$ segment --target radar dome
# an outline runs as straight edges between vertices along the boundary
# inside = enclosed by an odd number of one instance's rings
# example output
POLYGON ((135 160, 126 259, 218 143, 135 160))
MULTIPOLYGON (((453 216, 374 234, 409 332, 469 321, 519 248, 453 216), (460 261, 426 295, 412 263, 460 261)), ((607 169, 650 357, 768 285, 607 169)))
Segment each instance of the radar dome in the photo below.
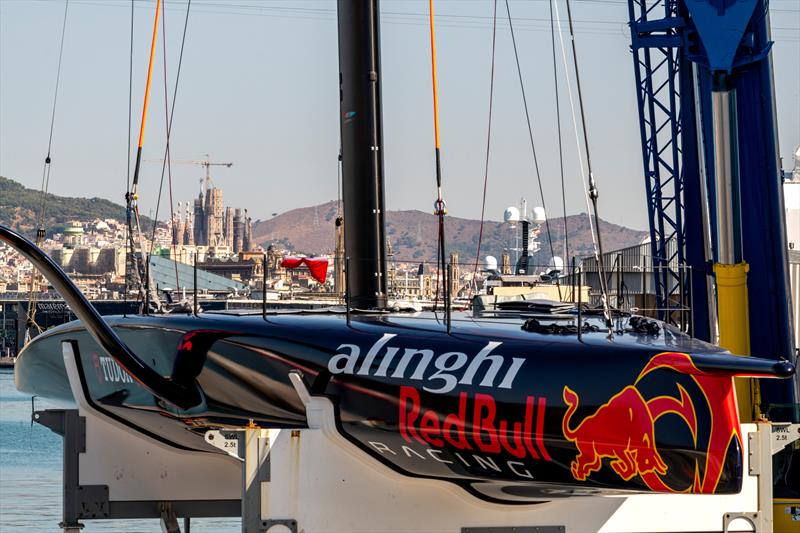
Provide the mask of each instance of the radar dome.
POLYGON ((497 259, 493 256, 489 255, 484 258, 484 271, 497 271, 497 259))
POLYGON ((532 213, 532 219, 534 223, 544 223, 546 220, 546 215, 545 211, 543 207, 538 206, 533 208, 532 213))
POLYGON ((520 214, 519 209, 513 206, 511 206, 505 209, 504 216, 504 222, 514 225, 520 220, 520 214))
POLYGON ((564 262, 562 258, 558 256, 554 256, 551 260, 550 264, 551 270, 555 270, 560 272, 563 271, 564 262))

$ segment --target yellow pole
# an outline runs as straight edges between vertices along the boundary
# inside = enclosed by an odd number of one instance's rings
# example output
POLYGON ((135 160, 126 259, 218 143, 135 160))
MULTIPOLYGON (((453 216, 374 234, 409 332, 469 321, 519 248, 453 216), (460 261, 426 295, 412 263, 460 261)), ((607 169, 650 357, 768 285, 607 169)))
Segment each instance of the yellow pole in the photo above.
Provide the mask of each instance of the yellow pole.
POLYGON ((434 9, 433 0, 429 0, 429 22, 430 30, 431 52, 432 76, 433 104, 434 125, 435 143, 435 149, 440 150, 439 133, 438 100, 436 63, 435 39, 434 24, 434 9))
MULTIPOLYGON (((716 280, 718 304, 719 334, 720 332, 719 345, 727 349, 734 354, 745 356, 750 355, 749 321, 748 306, 747 277, 749 265, 745 262, 735 264, 724 264, 718 263, 714 265, 716 280)), ((757 382, 751 378, 735 378, 736 392, 741 422, 751 422, 760 417, 758 390, 757 382)))
POLYGON ((143 142, 148 105, 149 99, 149 94, 152 76, 152 70, 157 39, 159 15, 161 4, 161 0, 157 0, 154 22, 153 32, 151 42, 151 47, 148 66, 144 99, 138 144, 138 148, 141 149, 143 145, 143 142))

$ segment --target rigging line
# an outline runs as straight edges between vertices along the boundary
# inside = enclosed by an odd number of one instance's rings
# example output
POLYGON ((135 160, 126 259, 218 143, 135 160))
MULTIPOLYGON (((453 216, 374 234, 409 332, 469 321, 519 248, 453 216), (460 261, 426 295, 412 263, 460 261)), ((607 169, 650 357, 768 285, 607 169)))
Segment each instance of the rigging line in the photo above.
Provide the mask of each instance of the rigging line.
MULTIPOLYGON (((134 0, 131 0, 130 31, 129 73, 129 87, 128 110, 127 147, 126 189, 126 196, 130 193, 131 183, 131 146, 132 114, 133 63, 134 29, 134 0)), ((129 263, 128 254, 126 253, 124 286, 123 293, 124 308, 123 312, 127 314, 129 263)))
POLYGON ((587 214, 594 253, 597 254, 597 245, 594 227, 594 223, 591 216, 591 207, 589 198, 589 194, 583 160, 583 155, 580 143, 580 136, 578 128, 571 82, 569 78, 569 73, 568 61, 566 55, 566 48, 563 37, 558 6, 558 0, 553 0, 556 23, 558 30, 561 54, 564 67, 565 77, 570 105, 572 124, 575 137, 581 182, 584 192, 584 197, 586 201, 587 214))
POLYGON ((51 152, 54 129, 55 114, 56 112, 58 91, 60 84, 60 77, 62 62, 65 37, 65 33, 69 4, 69 0, 65 0, 64 11, 59 49, 56 80, 55 84, 48 143, 47 154, 44 162, 42 178, 41 195, 41 204, 39 218, 39 226, 37 232, 37 246, 43 239, 43 235, 39 236, 43 227, 45 218, 46 200, 49 188, 51 157, 51 152))
POLYGON ((161 4, 161 0, 157 0, 147 75, 144 99, 134 172, 131 189, 126 195, 127 218, 129 233, 129 242, 131 255, 136 263, 136 268, 140 289, 144 285, 143 274, 143 267, 135 254, 136 240, 137 238, 141 249, 142 239, 138 203, 138 185, 142 148, 144 136, 152 75, 152 71, 158 32, 158 24, 161 4), (135 220, 136 232, 134 237, 133 224, 135 220))
POLYGON ((485 163, 481 214, 475 264, 473 275, 473 281, 477 278, 485 219, 485 210, 488 180, 491 139, 491 132, 493 103, 496 45, 496 24, 497 0, 495 0, 493 12, 494 14, 493 20, 492 43, 490 78, 489 105, 487 132, 486 154, 485 163))
MULTIPOLYGON (((518 53, 508 0, 505 0, 506 8, 514 53, 520 85, 525 113, 526 120, 534 163, 534 167, 542 201, 542 206, 547 214, 547 208, 535 146, 526 95, 518 53)), ((551 256, 555 257, 549 221, 549 217, 545 217, 545 224, 551 256)), ((561 288, 557 277, 556 284, 558 291, 560 300, 562 299, 561 288)))
MULTIPOLYGON (((163 158, 158 197, 152 229, 152 241, 154 241, 164 179, 165 167, 167 171, 171 221, 174 221, 173 196, 173 189, 171 171, 170 140, 181 70, 191 4, 191 0, 189 0, 187 5, 178 63, 171 107, 168 104, 166 53, 165 11, 162 15, 162 33, 164 60, 164 80, 165 110, 167 112, 165 153, 163 158)), ((176 287, 180 286, 177 261, 174 262, 176 281, 176 287)), ((172 245, 175 254, 175 243, 173 239, 172 245)), ((165 1, 162 10, 167 6, 165 1)))
POLYGON ((598 211, 598 193, 596 183, 593 174, 588 138, 588 134, 580 81, 576 47, 570 4, 570 0, 566 0, 567 11, 570 33, 574 72, 576 80, 576 87, 578 95, 582 130, 589 177, 589 194, 592 202, 598 250, 596 254, 602 294, 601 295, 606 324, 608 328, 608 334, 609 338, 613 337, 611 316, 608 297, 608 291, 603 262, 603 252, 598 211))
POLYGON ((433 102, 434 135, 435 141, 435 158, 437 193, 437 199, 434 205, 434 213, 438 218, 438 228, 437 261, 441 266, 437 265, 437 304, 438 302, 438 286, 443 276, 443 299, 445 315, 447 326, 449 333, 451 324, 450 318, 450 285, 447 273, 444 218, 447 213, 446 204, 443 199, 440 148, 440 139, 438 109, 438 98, 436 64, 434 11, 433 0, 429 0, 429 15, 431 58, 431 67, 433 102))
MULTIPOLYGON (((50 126, 47 152, 43 167, 41 190, 41 202, 38 217, 35 241, 37 246, 43 242, 46 234, 45 228, 47 200, 51 170, 51 153, 58 91, 60 84, 60 77, 62 62, 69 0, 65 0, 63 21, 59 48, 59 52, 50 126)), ((43 330, 36 321, 36 304, 38 288, 37 270, 34 266, 31 271, 31 275, 26 314, 26 338, 30 337, 30 328, 35 327, 40 334, 43 330)))
MULTIPOLYGON (((168 94, 168 84, 166 42, 166 15, 165 10, 166 4, 166 0, 162 0, 162 5, 161 22, 162 38, 164 95, 166 140, 165 141, 165 154, 162 160, 162 166, 158 190, 157 199, 151 230, 150 249, 148 250, 146 268, 148 272, 147 280, 148 288, 150 283, 149 268, 150 260, 155 242, 155 237, 158 221, 163 189, 165 174, 168 165, 169 157, 169 138, 171 126, 171 121, 168 94)), ((170 217, 170 222, 168 226, 170 230, 170 244, 175 255, 174 236, 175 236, 174 215, 172 204, 171 173, 171 165, 169 165, 170 170, 169 175, 170 180, 169 189, 170 217)), ((180 287, 178 276, 177 262, 175 262, 176 287, 180 287)))
POLYGON ((132 114, 133 65, 134 31, 134 0, 130 0, 131 4, 130 31, 129 66, 129 87, 128 110, 128 131, 127 154, 127 172, 126 176, 127 182, 125 191, 129 192, 131 187, 131 146, 132 114))
POLYGON ((549 8, 551 28, 551 38, 554 82, 555 106, 557 125, 558 143, 560 174, 562 207, 564 226, 564 260, 569 261, 569 244, 567 215, 566 204, 566 196, 565 179, 563 155, 563 147, 561 123, 558 75, 556 53, 553 5, 554 0, 549 0, 549 8))

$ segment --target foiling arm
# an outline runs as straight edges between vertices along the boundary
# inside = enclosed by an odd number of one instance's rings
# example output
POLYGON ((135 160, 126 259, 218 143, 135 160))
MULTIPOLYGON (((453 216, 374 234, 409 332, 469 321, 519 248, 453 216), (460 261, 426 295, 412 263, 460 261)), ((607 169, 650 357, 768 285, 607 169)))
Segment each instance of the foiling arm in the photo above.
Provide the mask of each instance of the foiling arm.
POLYGON ((0 224, 0 241, 4 242, 26 257, 48 280, 61 295, 75 315, 80 319, 87 330, 101 347, 136 380, 145 388, 157 397, 182 409, 188 409, 199 404, 203 400, 194 379, 196 375, 186 375, 183 371, 170 378, 164 377, 147 365, 127 346, 106 322, 59 266, 43 251, 22 235, 0 224))

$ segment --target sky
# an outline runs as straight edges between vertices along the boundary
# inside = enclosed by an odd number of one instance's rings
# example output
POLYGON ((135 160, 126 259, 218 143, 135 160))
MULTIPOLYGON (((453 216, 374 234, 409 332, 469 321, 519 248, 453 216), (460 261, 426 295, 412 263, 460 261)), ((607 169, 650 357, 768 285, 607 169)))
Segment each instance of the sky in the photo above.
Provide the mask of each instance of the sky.
MULTIPOLYGON (((170 141, 174 203, 195 198, 204 169, 191 163, 209 154, 213 161, 234 163, 212 169, 213 182, 224 189, 226 205, 248 208, 254 220, 337 198, 338 110, 338 59, 334 0, 192 0, 170 141)), ((51 150, 52 164, 49 191, 61 195, 107 198, 122 204, 127 185, 129 145, 133 157, 140 124, 155 0, 136 0, 134 12, 133 74, 129 77, 131 5, 127 0, 70 0, 51 150), (132 78, 132 130, 129 144, 129 91, 132 78)), ((634 78, 625 0, 572 0, 572 6, 591 157, 600 194, 600 217, 638 230, 648 227, 634 78)), ((451 216, 480 218, 487 148, 493 0, 436 0, 436 38, 444 196, 451 216)), ((427 0, 381 0, 381 18, 386 208, 432 211, 436 193, 427 0)), ((47 151, 64 8, 63 0, 0 0, 0 174, 39 190, 47 151)), ((543 204, 537 180, 504 2, 499 1, 486 219, 501 220, 505 208, 526 198, 530 206, 543 204)), ((548 1, 518 0, 510 3, 546 207, 550 217, 562 215, 553 65, 548 1)), ((187 1, 167 0, 164 33, 160 30, 145 133, 140 189, 140 212, 151 215, 156 206, 166 134, 166 94, 171 105, 187 1)), ((800 7, 795 0, 771 0, 779 145, 785 168, 790 169, 793 152, 800 143, 800 7)), ((565 173, 567 214, 587 211, 559 44, 557 46, 565 173)), ((565 3, 559 3, 562 19, 566 18, 565 3)), ((165 218, 166 198, 158 215, 165 218)))

